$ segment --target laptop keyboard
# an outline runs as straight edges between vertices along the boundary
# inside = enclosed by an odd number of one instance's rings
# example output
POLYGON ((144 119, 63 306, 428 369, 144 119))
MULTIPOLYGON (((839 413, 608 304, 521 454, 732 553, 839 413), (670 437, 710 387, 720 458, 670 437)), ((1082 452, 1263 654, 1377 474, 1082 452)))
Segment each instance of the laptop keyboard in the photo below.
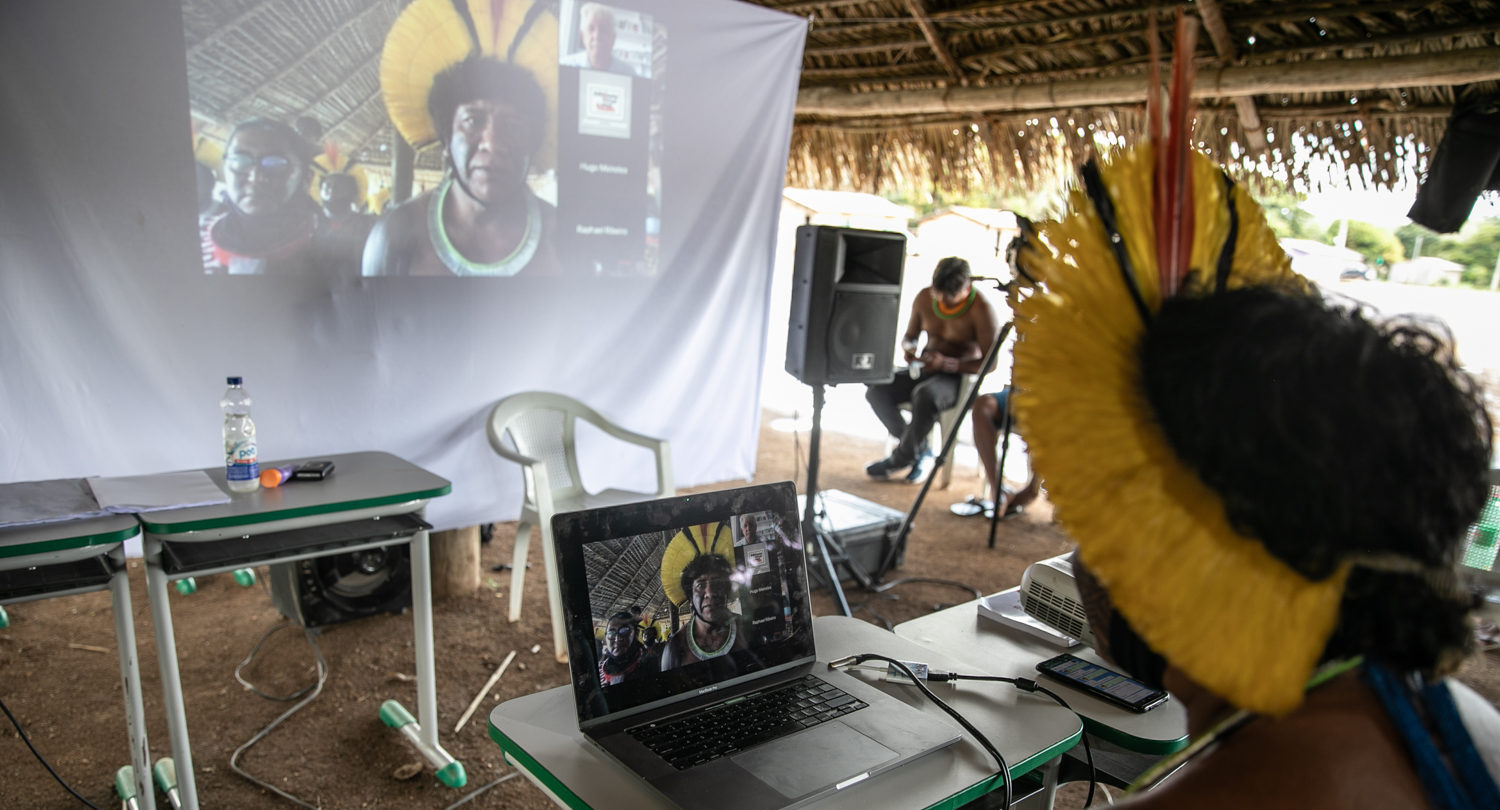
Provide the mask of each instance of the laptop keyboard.
POLYGON ((710 761, 866 707, 866 703, 814 676, 809 675, 780 687, 722 704, 680 719, 644 724, 628 730, 632 736, 680 770, 710 761))

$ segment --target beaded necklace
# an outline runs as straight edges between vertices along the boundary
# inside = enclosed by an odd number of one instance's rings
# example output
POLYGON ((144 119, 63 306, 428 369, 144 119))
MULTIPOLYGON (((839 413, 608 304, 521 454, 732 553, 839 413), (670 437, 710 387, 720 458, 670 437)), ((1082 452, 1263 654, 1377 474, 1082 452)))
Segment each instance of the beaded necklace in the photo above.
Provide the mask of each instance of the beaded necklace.
POLYGON ((451 178, 447 178, 441 184, 429 210, 428 223, 429 237, 437 256, 448 269, 460 276, 492 276, 507 277, 515 275, 528 265, 535 255, 540 242, 541 229, 541 214, 540 207, 534 195, 526 192, 526 227, 521 239, 511 254, 494 263, 479 263, 471 261, 462 255, 451 242, 447 234, 442 213, 446 198, 453 182, 451 178))
POLYGON ((723 644, 713 652, 706 652, 697 644, 692 626, 687 629, 687 642, 692 652, 701 660, 705 660, 726 655, 730 650, 737 636, 737 624, 731 622, 729 635, 723 644))
POLYGON ((977 290, 971 286, 969 294, 963 303, 950 312, 945 309, 941 303, 939 296, 935 294, 931 296, 932 307, 935 315, 941 319, 950 320, 960 317, 970 308, 977 295, 977 290))

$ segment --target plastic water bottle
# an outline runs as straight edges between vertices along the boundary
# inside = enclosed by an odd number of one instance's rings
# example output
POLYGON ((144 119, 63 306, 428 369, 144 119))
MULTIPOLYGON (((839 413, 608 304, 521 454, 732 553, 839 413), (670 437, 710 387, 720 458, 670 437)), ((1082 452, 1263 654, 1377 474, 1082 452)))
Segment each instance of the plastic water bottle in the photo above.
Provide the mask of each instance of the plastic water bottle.
POLYGON ((251 398, 243 386, 242 377, 232 376, 227 378, 228 387, 220 403, 224 414, 223 435, 227 483, 231 492, 253 492, 260 487, 256 429, 250 415, 251 398))

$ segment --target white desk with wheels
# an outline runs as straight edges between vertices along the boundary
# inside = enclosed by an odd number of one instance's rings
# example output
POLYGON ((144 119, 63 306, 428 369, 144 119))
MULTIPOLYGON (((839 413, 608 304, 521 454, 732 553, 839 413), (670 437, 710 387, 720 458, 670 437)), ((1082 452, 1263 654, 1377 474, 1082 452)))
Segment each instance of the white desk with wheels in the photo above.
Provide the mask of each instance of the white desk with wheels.
MULTIPOLYGON (((584 739, 579 731, 572 688, 565 686, 506 701, 489 713, 489 733, 507 759, 562 808, 604 810, 655 810, 672 807, 665 798, 584 739)), ((1061 754, 1080 741, 1081 727, 1077 717, 1042 695, 1024 693, 1001 683, 964 682, 931 684, 933 691, 978 727, 1006 759, 1012 779, 1035 773, 1042 779, 1020 807, 1050 807, 1061 754)), ((958 743, 810 804, 818 810, 867 810, 871 808, 955 808, 1002 788, 995 762, 966 731, 958 743)), ((813 622, 820 662, 871 651, 904 660, 923 661, 941 669, 962 666, 955 659, 859 620, 838 616, 819 616, 813 622)), ((858 668, 848 670, 920 709, 962 728, 912 687, 882 682, 880 674, 858 668)))
MULTIPOLYGON (((434 767, 453 769, 462 785, 463 769, 439 745, 431 619, 431 592, 428 526, 422 518, 427 500, 450 493, 451 482, 388 453, 363 452, 317 457, 332 460, 336 467, 325 481, 295 481, 276 488, 232 495, 231 503, 141 514, 148 589, 162 677, 168 728, 184 809, 196 810, 198 802, 169 601, 168 580, 410 542, 419 732, 407 736, 434 767)), ((204 470, 226 492, 224 468, 204 470)), ((277 462, 298 464, 311 458, 277 462)))
POLYGON ((1182 703, 1174 699, 1144 713, 1133 712, 1041 676, 1034 667, 1040 662, 1064 652, 1110 667, 1090 647, 1078 646, 1067 650, 1012 629, 979 615, 976 599, 897 625, 893 630, 899 636, 942 651, 964 662, 968 671, 978 674, 1037 679, 1064 698, 1083 720, 1087 732, 1133 753, 1161 756, 1175 752, 1187 744, 1186 713, 1182 703))
MULTIPOLYGON (((124 542, 140 533, 135 515, 110 515, 0 528, 0 605, 109 589, 124 693, 126 725, 139 805, 143 810, 156 810, 140 683, 129 587, 123 548, 124 542)), ((0 501, 6 498, 7 486, 14 492, 14 486, 0 484, 0 501)))

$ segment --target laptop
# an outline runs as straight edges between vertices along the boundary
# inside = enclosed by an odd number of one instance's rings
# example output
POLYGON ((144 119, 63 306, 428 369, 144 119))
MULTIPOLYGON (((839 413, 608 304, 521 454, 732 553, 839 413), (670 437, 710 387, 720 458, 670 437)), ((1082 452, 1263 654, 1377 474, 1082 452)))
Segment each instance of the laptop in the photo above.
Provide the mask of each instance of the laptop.
POLYGON ((818 661, 795 487, 783 482, 559 514, 552 518, 572 679, 580 728, 584 737, 684 810, 782 810, 810 802, 959 741, 958 728, 915 708, 860 679, 818 661))

